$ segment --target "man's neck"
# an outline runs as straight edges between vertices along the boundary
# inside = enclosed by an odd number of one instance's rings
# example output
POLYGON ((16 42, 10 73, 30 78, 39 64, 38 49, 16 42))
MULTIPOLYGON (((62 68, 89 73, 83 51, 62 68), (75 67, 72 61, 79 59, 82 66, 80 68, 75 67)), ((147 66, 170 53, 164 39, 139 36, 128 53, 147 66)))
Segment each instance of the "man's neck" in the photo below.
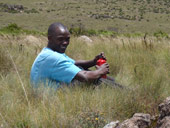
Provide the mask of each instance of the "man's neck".
POLYGON ((48 48, 52 50, 53 51, 57 52, 61 54, 65 54, 66 53, 61 53, 56 50, 55 51, 55 47, 54 49, 49 43, 47 46, 47 48, 48 48))
POLYGON ((56 51, 48 42, 47 48, 49 48, 54 51, 56 51))

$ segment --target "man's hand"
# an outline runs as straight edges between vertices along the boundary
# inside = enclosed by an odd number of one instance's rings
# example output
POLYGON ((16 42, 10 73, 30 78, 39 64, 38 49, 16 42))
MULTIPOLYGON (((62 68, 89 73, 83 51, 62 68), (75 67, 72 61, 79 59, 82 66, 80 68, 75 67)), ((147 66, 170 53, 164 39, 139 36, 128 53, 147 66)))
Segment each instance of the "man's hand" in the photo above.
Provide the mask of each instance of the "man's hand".
POLYGON ((98 59, 102 58, 106 60, 106 58, 104 54, 104 52, 101 52, 99 55, 95 56, 94 61, 95 66, 96 64, 98 59))
POLYGON ((98 70, 102 76, 103 75, 110 73, 109 72, 109 64, 105 63, 100 66, 96 65, 96 70, 98 70))
POLYGON ((109 73, 109 65, 106 63, 102 64, 104 65, 98 66, 96 65, 97 70, 93 71, 87 71, 83 70, 77 73, 77 75, 75 76, 75 80, 76 79, 82 82, 92 82, 97 79, 101 77, 101 76, 109 73))

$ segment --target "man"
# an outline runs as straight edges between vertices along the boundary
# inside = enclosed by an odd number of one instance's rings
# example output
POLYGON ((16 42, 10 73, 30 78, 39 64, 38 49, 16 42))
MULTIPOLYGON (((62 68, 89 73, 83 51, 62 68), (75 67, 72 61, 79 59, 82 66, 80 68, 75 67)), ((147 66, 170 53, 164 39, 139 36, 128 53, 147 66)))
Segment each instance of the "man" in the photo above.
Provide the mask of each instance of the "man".
POLYGON ((100 66, 97 66, 97 68, 95 71, 91 71, 87 70, 89 68, 96 65, 96 63, 99 58, 103 58, 106 59, 103 53, 101 53, 98 55, 94 57, 94 59, 87 61, 83 60, 75 61, 67 56, 65 53, 66 49, 70 42, 70 34, 68 30, 63 24, 59 23, 54 23, 49 26, 48 31, 48 43, 47 47, 43 48, 43 49, 37 57, 34 62, 32 66, 31 73, 31 82, 36 88, 41 83, 45 84, 45 85, 57 87, 61 86, 63 84, 70 84, 73 80, 77 80, 81 82, 93 82, 101 77, 101 76, 109 73, 109 65, 106 63, 100 66), (78 67, 83 67, 81 68, 78 67))

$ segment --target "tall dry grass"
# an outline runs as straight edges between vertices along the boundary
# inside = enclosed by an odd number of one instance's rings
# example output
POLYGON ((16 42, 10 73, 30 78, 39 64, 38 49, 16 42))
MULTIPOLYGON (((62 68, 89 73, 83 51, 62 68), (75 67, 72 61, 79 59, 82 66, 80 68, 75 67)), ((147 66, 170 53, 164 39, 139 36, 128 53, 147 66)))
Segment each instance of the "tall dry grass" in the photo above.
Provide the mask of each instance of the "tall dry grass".
POLYGON ((139 38, 132 38, 120 37, 116 38, 96 37, 92 37, 94 43, 90 44, 80 41, 75 37, 72 38, 69 46, 67 52, 68 55, 75 59, 92 59, 94 56, 103 51, 107 57, 107 61, 110 66, 110 73, 109 75, 115 78, 117 82, 128 87, 130 89, 124 90, 107 85, 103 85, 98 88, 94 88, 87 84, 77 85, 74 87, 64 87, 57 90, 58 91, 48 88, 41 87, 37 90, 34 90, 30 85, 29 79, 31 66, 38 52, 46 45, 43 37, 36 37, 40 40, 39 45, 24 40, 26 36, 9 36, 5 35, 0 37, 0 46, 1 58, 0 65, 1 66, 0 75, 0 127, 16 127, 20 128, 29 127, 67 127, 71 128, 74 127, 95 127, 97 128, 102 127, 107 123, 113 120, 122 120, 132 116, 134 113, 139 112, 149 113, 153 115, 157 114, 157 106, 162 100, 170 94, 170 46, 168 39, 159 39, 152 37, 148 37, 147 39, 139 38), (21 83, 22 80, 23 86, 21 83))

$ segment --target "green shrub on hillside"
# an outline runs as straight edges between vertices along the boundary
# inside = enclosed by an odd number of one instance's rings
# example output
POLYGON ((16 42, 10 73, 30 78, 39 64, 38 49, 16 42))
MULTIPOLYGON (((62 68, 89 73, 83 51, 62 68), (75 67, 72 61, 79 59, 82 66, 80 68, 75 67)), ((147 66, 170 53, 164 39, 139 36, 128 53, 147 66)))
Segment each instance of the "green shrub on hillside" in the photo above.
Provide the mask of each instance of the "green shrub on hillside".
POLYGON ((161 37, 169 38, 168 34, 162 31, 157 31, 159 32, 155 32, 154 35, 156 37, 160 37, 163 38, 161 37))
POLYGON ((13 23, 11 24, 10 24, 7 26, 1 29, 0 30, 1 32, 8 33, 17 33, 15 34, 21 33, 22 30, 21 27, 20 28, 17 24, 13 23))
POLYGON ((4 27, 1 29, 0 30, 0 34, 13 34, 14 35, 25 34, 40 35, 46 35, 46 33, 42 32, 40 32, 32 30, 26 30, 20 27, 15 23, 11 23, 13 24, 9 24, 8 26, 4 27))

